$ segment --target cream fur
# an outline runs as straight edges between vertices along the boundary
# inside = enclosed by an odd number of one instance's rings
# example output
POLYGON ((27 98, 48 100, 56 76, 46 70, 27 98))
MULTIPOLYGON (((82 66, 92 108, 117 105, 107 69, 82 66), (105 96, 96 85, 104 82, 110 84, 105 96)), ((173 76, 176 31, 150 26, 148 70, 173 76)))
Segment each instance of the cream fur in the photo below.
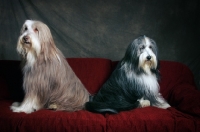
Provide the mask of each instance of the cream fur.
POLYGON ((52 107, 57 110, 75 111, 83 109, 85 102, 89 101, 89 93, 76 75, 71 68, 63 55, 60 51, 56 46, 54 42, 49 28, 43 23, 39 21, 26 20, 21 30, 21 34, 19 37, 17 45, 17 51, 21 56, 22 60, 24 77, 23 84, 23 88, 25 92, 24 100, 20 103, 13 103, 10 108, 14 112, 21 112, 30 113, 39 110, 43 108, 52 109, 52 107))

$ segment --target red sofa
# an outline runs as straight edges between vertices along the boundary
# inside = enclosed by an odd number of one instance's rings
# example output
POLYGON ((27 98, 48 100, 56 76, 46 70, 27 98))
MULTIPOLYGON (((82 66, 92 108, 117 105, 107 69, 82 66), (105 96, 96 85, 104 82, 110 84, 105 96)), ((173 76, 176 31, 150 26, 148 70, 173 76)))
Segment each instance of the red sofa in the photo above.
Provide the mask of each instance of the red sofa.
MULTIPOLYGON (((160 70, 161 76, 160 85, 160 89, 163 96, 169 103, 172 107, 165 110, 154 107, 139 108, 128 111, 121 112, 117 114, 101 114, 93 113, 83 110, 75 112, 57 111, 53 111, 44 109, 30 114, 20 113, 13 113, 9 108, 13 101, 20 101, 23 99, 22 80, 22 74, 20 68, 20 61, 11 61, 1 60, 0 63, 0 132, 10 132, 14 131, 21 132, 33 132, 42 131, 49 132, 53 131, 57 132, 70 131, 87 131, 95 132, 106 131, 110 132, 114 131, 125 132, 130 131, 139 132, 143 131, 156 132, 156 131, 163 132, 183 132, 187 131, 194 132, 200 132, 200 93, 195 86, 193 76, 190 70, 184 65, 178 62, 162 61, 160 63, 160 70)), ((81 80, 91 94, 96 93, 109 76, 117 63, 107 59, 89 58, 69 58, 68 61, 74 71, 81 80)))

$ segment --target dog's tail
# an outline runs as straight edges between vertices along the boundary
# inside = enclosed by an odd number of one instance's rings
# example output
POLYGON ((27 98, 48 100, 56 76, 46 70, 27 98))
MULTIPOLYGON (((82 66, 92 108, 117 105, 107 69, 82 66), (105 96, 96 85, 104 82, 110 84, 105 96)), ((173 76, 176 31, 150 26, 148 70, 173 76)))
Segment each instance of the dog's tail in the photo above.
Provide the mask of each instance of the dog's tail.
POLYGON ((85 105, 85 109, 91 112, 100 113, 119 113, 121 111, 130 110, 138 107, 139 103, 137 100, 134 104, 130 104, 125 106, 118 106, 114 104, 110 104, 103 102, 97 102, 93 101, 91 102, 87 102, 85 105))
POLYGON ((118 113, 118 111, 114 108, 111 107, 113 106, 108 106, 108 105, 101 102, 87 102, 85 105, 85 109, 91 112, 100 113, 118 113))

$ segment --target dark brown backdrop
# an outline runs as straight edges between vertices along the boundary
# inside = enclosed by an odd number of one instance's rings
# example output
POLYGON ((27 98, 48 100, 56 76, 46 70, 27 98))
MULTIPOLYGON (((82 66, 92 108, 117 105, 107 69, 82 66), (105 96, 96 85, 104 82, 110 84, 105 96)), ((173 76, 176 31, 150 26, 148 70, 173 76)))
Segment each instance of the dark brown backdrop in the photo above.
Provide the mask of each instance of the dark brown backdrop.
POLYGON ((123 56, 128 44, 135 38, 143 34, 152 38, 156 41, 159 49, 159 58, 162 60, 169 60, 181 62, 189 66, 195 76, 196 84, 200 86, 200 44, 199 40, 200 36, 200 19, 199 0, 115 0, 0 0, 0 59, 7 60, 18 60, 19 58, 16 52, 16 44, 20 29, 25 20, 28 19, 40 20, 47 24, 50 28, 57 46, 64 54, 66 58, 77 57, 85 57, 96 58, 94 57, 107 58, 113 60, 120 60, 123 56))

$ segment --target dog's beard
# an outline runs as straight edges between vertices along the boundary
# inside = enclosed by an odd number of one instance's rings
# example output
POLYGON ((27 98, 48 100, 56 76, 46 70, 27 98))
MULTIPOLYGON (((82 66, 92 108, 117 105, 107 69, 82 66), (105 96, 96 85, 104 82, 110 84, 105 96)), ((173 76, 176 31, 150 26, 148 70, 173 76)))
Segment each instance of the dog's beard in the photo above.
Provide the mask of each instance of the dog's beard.
POLYGON ((139 64, 138 68, 144 69, 142 70, 147 74, 151 74, 151 70, 158 68, 157 67, 157 60, 155 55, 153 54, 151 54, 151 59, 149 60, 147 59, 147 55, 144 53, 140 55, 139 58, 139 64))
POLYGON ((20 48, 22 49, 18 49, 18 52, 20 56, 22 59, 26 59, 27 55, 27 51, 26 48, 20 48))
POLYGON ((28 50, 27 52, 27 49, 22 45, 26 44, 22 41, 23 36, 21 35, 18 40, 17 47, 17 51, 21 58, 24 59, 26 58, 28 50))
POLYGON ((28 67, 32 66, 37 58, 37 57, 40 53, 41 45, 39 40, 35 34, 33 33, 28 34, 28 35, 24 33, 25 34, 22 34, 19 38, 17 46, 17 51, 22 59, 23 59, 28 67), (29 39, 26 41, 23 40, 24 35, 25 36, 28 36, 29 39))

